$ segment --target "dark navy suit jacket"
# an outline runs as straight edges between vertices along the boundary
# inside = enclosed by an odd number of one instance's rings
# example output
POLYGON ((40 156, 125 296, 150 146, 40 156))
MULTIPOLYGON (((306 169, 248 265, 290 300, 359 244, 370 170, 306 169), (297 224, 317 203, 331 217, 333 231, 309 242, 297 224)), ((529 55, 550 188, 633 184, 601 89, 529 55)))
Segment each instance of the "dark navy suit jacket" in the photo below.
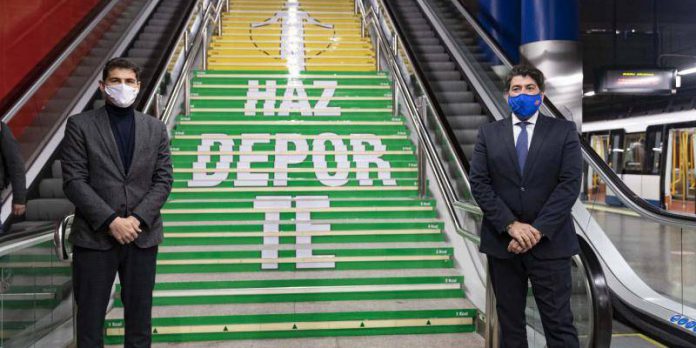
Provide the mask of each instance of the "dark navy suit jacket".
POLYGON ((547 117, 540 114, 535 125, 523 175, 520 173, 514 141, 511 117, 480 127, 470 167, 470 180, 473 196, 484 213, 482 225, 480 251, 496 258, 509 258, 515 255, 507 251, 511 238, 506 231, 506 226, 516 220, 533 225, 545 236, 530 252, 537 258, 546 259, 568 257, 579 253, 579 247, 570 210, 579 196, 582 172, 582 159, 577 131, 573 122, 547 117))

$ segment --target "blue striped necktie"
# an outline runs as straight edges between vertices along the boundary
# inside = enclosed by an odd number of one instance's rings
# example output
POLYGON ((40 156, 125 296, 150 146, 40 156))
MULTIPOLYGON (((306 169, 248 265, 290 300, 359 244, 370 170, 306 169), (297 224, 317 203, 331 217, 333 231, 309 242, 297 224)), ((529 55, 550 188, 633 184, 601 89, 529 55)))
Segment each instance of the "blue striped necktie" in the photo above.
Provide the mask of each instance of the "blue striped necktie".
POLYGON ((520 169, 520 173, 523 174, 524 168, 528 153, 528 135, 526 126, 532 123, 523 121, 515 124, 521 127, 521 131, 517 139, 516 148, 517 156, 520 169))

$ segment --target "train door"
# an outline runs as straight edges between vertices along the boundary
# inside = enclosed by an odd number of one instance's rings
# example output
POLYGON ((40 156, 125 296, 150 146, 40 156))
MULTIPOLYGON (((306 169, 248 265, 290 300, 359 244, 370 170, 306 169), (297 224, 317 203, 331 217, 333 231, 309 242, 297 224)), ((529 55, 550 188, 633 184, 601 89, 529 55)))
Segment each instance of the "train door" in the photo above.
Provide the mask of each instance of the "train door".
POLYGON ((696 167, 694 159, 694 155, 696 148, 696 128, 677 128, 669 130, 668 143, 668 151, 665 172, 665 205, 668 210, 690 213, 696 213, 696 208, 695 200, 696 194, 696 167))
MULTIPOLYGON (((606 195, 606 186, 598 173, 594 171, 592 167, 589 167, 587 174, 588 184, 587 191, 588 201, 597 201, 604 202, 606 195)), ((604 161, 608 163, 611 154, 610 139, 610 134, 607 133, 603 134, 592 134, 590 137, 590 144, 592 148, 604 161)))

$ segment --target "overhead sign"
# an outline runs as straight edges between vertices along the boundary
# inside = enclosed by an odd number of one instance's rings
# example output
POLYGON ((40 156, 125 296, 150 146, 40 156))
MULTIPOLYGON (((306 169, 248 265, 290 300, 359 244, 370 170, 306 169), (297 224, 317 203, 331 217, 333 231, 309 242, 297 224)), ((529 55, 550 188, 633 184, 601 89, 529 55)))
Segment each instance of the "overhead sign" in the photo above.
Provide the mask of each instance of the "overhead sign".
POLYGON ((596 89, 597 93, 610 94, 637 95, 666 95, 675 93, 678 86, 676 69, 668 68, 656 68, 652 69, 608 69, 603 71, 598 78, 598 85, 596 89))

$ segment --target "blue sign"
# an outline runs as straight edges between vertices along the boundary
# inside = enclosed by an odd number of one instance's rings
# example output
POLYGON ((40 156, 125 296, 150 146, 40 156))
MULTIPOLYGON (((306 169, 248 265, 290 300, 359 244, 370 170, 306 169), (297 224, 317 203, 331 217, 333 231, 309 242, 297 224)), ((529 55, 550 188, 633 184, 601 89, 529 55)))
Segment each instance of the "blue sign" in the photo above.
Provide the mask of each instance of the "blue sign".
POLYGON ((670 321, 674 323, 681 319, 683 317, 680 315, 675 315, 670 318, 670 321))

